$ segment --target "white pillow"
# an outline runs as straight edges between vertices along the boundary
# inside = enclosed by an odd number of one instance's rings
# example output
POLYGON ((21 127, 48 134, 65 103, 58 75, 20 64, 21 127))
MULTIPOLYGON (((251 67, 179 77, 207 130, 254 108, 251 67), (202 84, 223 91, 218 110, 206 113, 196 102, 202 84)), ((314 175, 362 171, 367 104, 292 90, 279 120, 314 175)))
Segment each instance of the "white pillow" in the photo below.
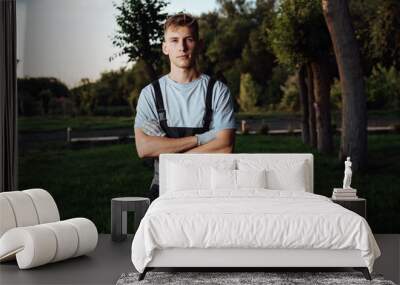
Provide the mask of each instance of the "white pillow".
POLYGON ((230 191, 239 190, 243 188, 266 188, 266 173, 265 169, 259 170, 253 170, 249 171, 243 170, 224 170, 212 168, 211 173, 211 188, 215 191, 228 190, 230 191))
POLYGON ((211 168, 211 188, 214 190, 227 190, 231 191, 236 189, 236 175, 235 170, 223 169, 219 169, 211 168))
POLYGON ((236 170, 236 176, 237 188, 267 188, 267 173, 265 169, 260 169, 262 170, 236 170))
POLYGON ((185 159, 177 162, 169 161, 166 166, 168 175, 166 183, 167 191, 174 191, 197 190, 211 190, 211 167, 221 169, 235 169, 235 160, 225 161, 215 161, 211 164, 207 165, 196 163, 190 160, 185 159))
POLYGON ((275 190, 302 191, 306 191, 309 187, 308 175, 308 171, 307 164, 305 160, 270 160, 266 161, 258 159, 238 159, 238 170, 259 170, 266 169, 267 183, 267 188, 275 190))

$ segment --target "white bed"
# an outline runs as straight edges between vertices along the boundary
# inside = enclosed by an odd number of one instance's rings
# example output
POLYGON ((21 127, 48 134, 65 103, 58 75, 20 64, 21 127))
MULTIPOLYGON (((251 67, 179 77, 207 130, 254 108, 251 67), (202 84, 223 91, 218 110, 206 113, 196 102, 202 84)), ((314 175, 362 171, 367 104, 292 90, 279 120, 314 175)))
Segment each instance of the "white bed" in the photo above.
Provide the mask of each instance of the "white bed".
POLYGON ((160 197, 153 202, 142 221, 132 243, 132 261, 137 270, 142 273, 141 280, 149 269, 157 267, 337 267, 352 267, 361 269, 366 278, 370 278, 374 261, 380 254, 379 248, 365 219, 322 196, 313 194, 313 156, 309 154, 165 154, 160 156, 160 197), (229 174, 234 174, 234 187, 229 184, 229 174), (265 177, 266 183, 263 188, 257 184, 262 182, 265 177), (191 171, 200 167, 193 177, 191 171), (209 167, 213 167, 214 171, 210 176, 209 167))

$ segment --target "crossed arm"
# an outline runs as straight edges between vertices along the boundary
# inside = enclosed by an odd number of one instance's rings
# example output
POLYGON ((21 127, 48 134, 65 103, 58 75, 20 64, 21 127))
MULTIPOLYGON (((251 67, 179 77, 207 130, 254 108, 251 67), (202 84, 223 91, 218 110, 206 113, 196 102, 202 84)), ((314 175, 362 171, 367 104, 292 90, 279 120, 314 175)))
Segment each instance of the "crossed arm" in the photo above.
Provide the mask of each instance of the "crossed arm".
POLYGON ((162 153, 178 153, 182 152, 193 153, 230 153, 233 151, 234 139, 235 134, 234 129, 225 129, 217 132, 215 139, 205 144, 198 146, 196 136, 192 136, 180 138, 170 138, 162 136, 152 136, 145 134, 141 128, 135 128, 135 142, 139 158, 153 157, 157 157, 162 153))

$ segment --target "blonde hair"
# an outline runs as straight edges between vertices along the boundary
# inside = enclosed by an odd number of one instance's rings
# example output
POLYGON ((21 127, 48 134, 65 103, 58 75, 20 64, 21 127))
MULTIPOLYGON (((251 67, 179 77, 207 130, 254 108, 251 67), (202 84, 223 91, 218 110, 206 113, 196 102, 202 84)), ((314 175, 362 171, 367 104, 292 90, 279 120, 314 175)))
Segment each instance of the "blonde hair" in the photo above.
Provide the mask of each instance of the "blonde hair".
POLYGON ((197 40, 199 37, 199 28, 197 20, 191 15, 187 13, 179 13, 169 17, 166 21, 164 25, 164 35, 169 27, 186 27, 190 28, 192 32, 195 39, 197 40))

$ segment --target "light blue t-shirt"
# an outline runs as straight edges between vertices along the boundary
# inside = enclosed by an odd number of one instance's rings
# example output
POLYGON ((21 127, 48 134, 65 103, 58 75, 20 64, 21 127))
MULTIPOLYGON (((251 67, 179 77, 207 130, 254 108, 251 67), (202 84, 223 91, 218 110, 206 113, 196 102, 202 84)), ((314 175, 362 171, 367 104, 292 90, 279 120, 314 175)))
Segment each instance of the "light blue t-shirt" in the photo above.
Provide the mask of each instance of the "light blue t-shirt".
MULTIPOLYGON (((166 109, 167 125, 170 127, 181 127, 196 128, 203 127, 203 120, 205 112, 205 103, 207 87, 210 77, 202 73, 197 79, 187 83, 179 83, 174 81, 167 75, 160 78, 159 81, 165 109, 166 109)), ((229 90, 226 85, 217 80, 213 88, 212 105, 212 120, 210 124, 210 129, 220 130, 225 129, 235 129, 234 106, 229 90)), ((155 93, 152 85, 150 84, 141 90, 136 110, 136 115, 134 127, 142 129, 144 122, 152 120, 160 121, 159 120, 155 103, 155 93)))

